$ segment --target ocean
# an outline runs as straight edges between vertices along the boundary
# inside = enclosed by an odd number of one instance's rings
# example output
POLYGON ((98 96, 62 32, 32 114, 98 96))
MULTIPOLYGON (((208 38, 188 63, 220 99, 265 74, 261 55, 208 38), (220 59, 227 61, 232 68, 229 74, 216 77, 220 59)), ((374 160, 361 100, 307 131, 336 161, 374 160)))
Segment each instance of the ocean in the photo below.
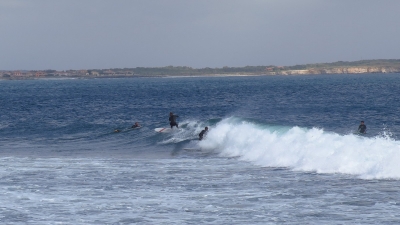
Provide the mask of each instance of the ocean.
POLYGON ((344 74, 339 75, 264 76, 230 77, 201 77, 78 79, 0 80, 0 224, 287 224, 400 224, 400 74, 370 74, 354 75, 344 74), (178 115, 179 128, 169 133, 156 133, 155 128, 169 127, 169 112, 178 115), (361 135, 356 131, 361 120, 365 121, 368 133, 361 135), (198 135, 206 125, 210 128, 204 140, 198 142, 198 135), (138 129, 130 129, 138 121, 142 127, 138 129))

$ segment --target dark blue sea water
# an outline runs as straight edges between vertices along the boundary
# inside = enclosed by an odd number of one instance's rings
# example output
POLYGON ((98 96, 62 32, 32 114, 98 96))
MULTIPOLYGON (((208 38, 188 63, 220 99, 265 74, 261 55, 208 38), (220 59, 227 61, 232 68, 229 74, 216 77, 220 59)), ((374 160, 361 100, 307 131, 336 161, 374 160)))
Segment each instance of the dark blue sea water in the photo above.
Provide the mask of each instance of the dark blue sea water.
POLYGON ((0 80, 0 221, 5 224, 276 224, 400 224, 400 186, 400 74, 364 74, 350 75, 224 77, 38 80, 14 81, 0 80), (168 112, 177 113, 180 128, 170 133, 155 133, 154 128, 169 127, 168 112), (355 133, 361 120, 367 124, 367 133, 363 135, 355 133), (204 141, 198 142, 198 134, 207 125, 210 129, 204 141), (139 129, 130 129, 136 121, 143 126, 139 129))

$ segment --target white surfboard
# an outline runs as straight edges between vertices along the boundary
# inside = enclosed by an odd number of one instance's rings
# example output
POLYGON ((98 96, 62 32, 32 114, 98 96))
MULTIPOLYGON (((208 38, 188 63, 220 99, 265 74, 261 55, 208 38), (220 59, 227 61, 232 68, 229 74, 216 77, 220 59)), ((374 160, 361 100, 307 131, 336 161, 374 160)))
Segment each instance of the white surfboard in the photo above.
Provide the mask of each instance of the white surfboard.
POLYGON ((157 132, 162 133, 166 133, 171 132, 174 130, 170 128, 155 128, 154 130, 157 132))

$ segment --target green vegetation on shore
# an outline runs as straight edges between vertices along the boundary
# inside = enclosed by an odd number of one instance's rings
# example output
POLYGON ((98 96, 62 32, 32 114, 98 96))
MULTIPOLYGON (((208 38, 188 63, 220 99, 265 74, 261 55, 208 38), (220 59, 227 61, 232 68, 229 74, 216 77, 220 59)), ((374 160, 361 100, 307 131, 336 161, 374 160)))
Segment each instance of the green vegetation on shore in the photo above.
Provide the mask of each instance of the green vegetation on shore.
POLYGON ((238 73, 243 74, 259 74, 265 72, 265 66, 257 66, 235 67, 211 68, 203 68, 195 69, 197 68, 188 67, 176 66, 178 67, 170 66, 165 67, 158 67, 152 68, 138 67, 130 69, 128 68, 125 70, 130 70, 137 74, 146 76, 163 75, 201 75, 224 74, 234 74, 238 73))
POLYGON ((22 79, 45 78, 63 78, 61 77, 82 78, 111 77, 149 77, 172 76, 204 76, 227 75, 290 75, 313 74, 329 74, 374 73, 400 73, 400 59, 380 59, 378 60, 365 60, 349 62, 345 61, 341 61, 330 63, 325 63, 309 64, 289 66, 247 66, 243 67, 201 68, 195 68, 184 66, 148 67, 124 68, 98 69, 90 69, 74 70, 58 71, 49 69, 45 70, 0 71, 0 79, 22 79))
MULTIPOLYGON (((152 67, 147 67, 125 68, 121 70, 132 71, 135 75, 150 76, 165 76, 169 75, 174 76, 186 76, 209 75, 231 74, 233 75, 237 74, 248 75, 258 75, 269 74, 272 72, 280 72, 292 70, 325 69, 360 67, 369 67, 392 68, 400 69, 400 59, 380 59, 378 60, 364 60, 348 62, 349 61, 341 61, 330 63, 325 63, 309 64, 290 66, 256 66, 234 67, 212 68, 207 67, 205 68, 195 68, 183 66, 152 67)), ((120 70, 122 69, 115 68, 114 70, 120 70)))

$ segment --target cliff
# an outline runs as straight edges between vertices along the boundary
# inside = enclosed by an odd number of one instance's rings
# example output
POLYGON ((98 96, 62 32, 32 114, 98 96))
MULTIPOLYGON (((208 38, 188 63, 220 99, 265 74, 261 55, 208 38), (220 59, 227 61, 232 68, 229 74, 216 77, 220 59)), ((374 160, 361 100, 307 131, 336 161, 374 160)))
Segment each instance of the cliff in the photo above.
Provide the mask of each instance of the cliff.
POLYGON ((268 75, 294 75, 315 74, 352 74, 373 73, 400 73, 400 67, 371 67, 365 66, 363 67, 345 67, 323 68, 313 68, 298 70, 283 69, 276 71, 272 71, 265 73, 268 75))

